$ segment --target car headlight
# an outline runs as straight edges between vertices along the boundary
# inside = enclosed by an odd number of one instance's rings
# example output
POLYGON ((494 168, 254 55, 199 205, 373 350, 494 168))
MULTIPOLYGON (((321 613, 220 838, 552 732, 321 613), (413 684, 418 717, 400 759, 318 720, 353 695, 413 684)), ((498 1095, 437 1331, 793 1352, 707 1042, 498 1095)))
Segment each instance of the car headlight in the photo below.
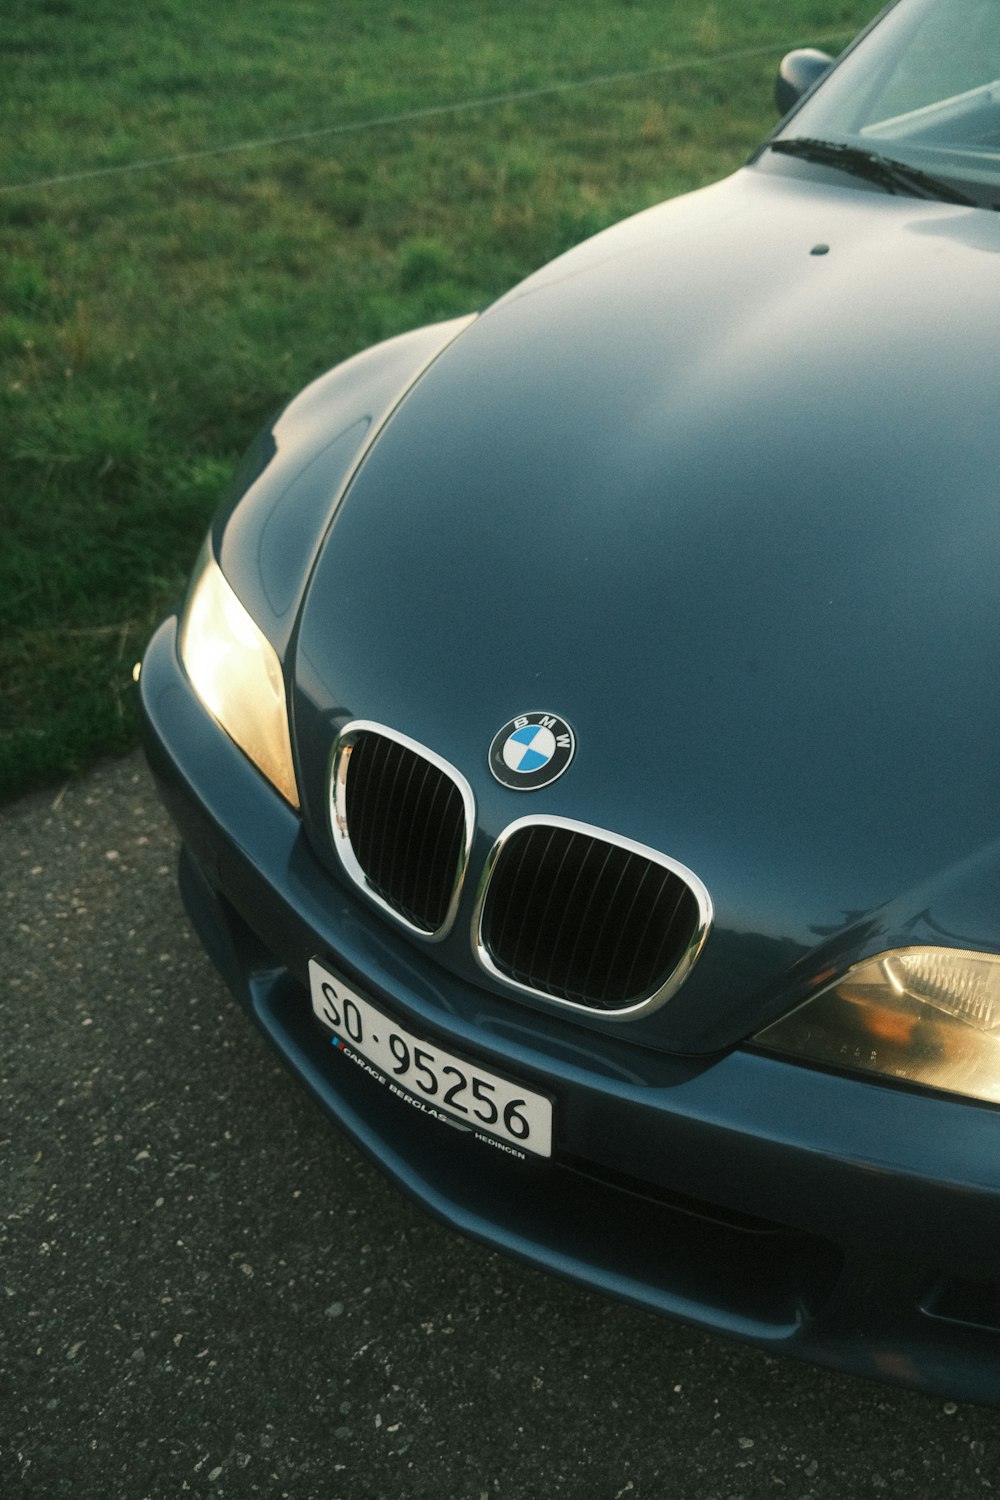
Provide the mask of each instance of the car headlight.
POLYGON ((912 947, 883 953, 858 964, 829 986, 753 1038, 761 1046, 812 1061, 921 1084, 983 1100, 1000 1102, 1000 955, 932 947, 912 947))
POLYGON ((181 660, 198 697, 232 739, 294 808, 300 807, 292 761, 284 680, 277 654, 233 592, 213 556, 207 541, 197 562, 180 629, 179 646, 181 660))

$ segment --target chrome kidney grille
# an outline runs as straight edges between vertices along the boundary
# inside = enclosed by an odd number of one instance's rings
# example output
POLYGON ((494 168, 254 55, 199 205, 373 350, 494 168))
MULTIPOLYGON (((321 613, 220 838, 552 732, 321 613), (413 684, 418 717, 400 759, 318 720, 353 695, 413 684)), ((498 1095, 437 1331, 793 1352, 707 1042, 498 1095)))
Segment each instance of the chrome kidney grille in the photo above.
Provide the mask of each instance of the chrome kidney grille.
POLYGON ((632 1015, 655 1008, 677 989, 700 951, 713 913, 707 890, 691 871, 657 852, 599 829, 556 817, 524 818, 506 830, 490 857, 487 879, 479 901, 477 951, 481 963, 490 972, 525 990, 575 1007, 607 1014, 632 1015))
MULTIPOLYGON (((564 818, 544 816, 520 818, 503 832, 486 861, 473 914, 473 948, 479 965, 504 986, 570 1007, 623 1019, 657 1008, 678 988, 698 955, 713 917, 710 896, 696 875, 665 855, 607 831, 564 818)), ((475 818, 474 794, 462 774, 428 749, 391 729, 369 721, 357 721, 344 728, 335 745, 330 776, 330 827, 345 872, 368 896, 412 932, 433 942, 445 938, 454 925, 468 864, 475 818)))
POLYGON ((454 919, 464 877, 472 831, 474 804, 471 790, 457 771, 424 747, 380 725, 360 721, 350 725, 337 737, 330 784, 331 828, 343 865, 353 880, 408 927, 426 937, 444 938, 454 919))

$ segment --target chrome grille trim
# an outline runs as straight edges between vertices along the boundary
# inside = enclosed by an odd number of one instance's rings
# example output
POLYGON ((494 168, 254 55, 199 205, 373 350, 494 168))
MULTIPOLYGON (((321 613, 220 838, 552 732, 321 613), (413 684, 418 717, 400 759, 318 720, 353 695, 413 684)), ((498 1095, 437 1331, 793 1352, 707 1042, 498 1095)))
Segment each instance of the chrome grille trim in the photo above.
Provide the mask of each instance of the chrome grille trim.
MULTIPOLYGON (((517 820, 505 828, 490 851, 477 892, 471 932, 473 950, 480 966, 492 979, 517 992, 609 1022, 634 1019, 652 1012, 672 997, 686 978, 702 949, 714 916, 713 905, 708 890, 698 876, 678 861, 656 850, 608 830, 554 815, 532 815, 517 820), (514 836, 529 828, 564 830, 639 857, 679 878, 694 898, 697 913, 690 939, 680 956, 661 983, 649 992, 640 994, 632 1003, 607 1008, 566 998, 518 980, 502 969, 491 956, 484 931, 485 917, 493 877, 506 847, 514 836)), ((533 891, 525 900, 526 908, 534 896, 533 891)))
POLYGON ((374 721, 356 720, 346 724, 337 736, 332 751, 328 783, 328 817, 333 844, 346 874, 372 900, 408 931, 432 942, 442 941, 452 928, 461 898, 475 824, 475 799, 470 785, 458 770, 429 748, 394 729, 374 721), (360 739, 367 735, 377 736, 407 750, 446 777, 461 798, 463 815, 461 846, 445 915, 438 926, 431 928, 415 923, 380 893, 358 859, 351 838, 349 826, 347 786, 351 756, 360 739))

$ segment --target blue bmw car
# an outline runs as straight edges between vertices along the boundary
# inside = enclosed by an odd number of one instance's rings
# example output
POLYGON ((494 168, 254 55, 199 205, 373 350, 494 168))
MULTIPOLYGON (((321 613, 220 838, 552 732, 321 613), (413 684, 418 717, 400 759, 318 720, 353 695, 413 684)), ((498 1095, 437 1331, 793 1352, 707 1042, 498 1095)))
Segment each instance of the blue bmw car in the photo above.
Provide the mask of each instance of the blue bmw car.
POLYGON ((994 0, 897 0, 837 62, 811 50, 786 57, 777 85, 782 125, 730 179, 620 223, 539 271, 483 312, 408 333, 348 360, 299 394, 253 444, 203 546, 183 609, 159 627, 141 664, 140 693, 149 760, 182 838, 181 885, 194 926, 237 998, 334 1120, 392 1179, 455 1228, 590 1287, 766 1348, 969 1399, 1000 1401, 1000 635, 996 589, 1000 561, 1000 5, 994 0))

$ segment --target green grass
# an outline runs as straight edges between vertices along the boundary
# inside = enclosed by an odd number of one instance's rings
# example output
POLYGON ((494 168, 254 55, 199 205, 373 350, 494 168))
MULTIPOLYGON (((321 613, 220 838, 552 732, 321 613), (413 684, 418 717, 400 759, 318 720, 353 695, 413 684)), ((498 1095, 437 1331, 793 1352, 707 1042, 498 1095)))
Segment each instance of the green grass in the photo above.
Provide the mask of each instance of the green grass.
POLYGON ((545 7, 452 0, 402 0, 389 6, 280 0, 231 7, 162 0, 127 8, 115 0, 6 0, 5 86, 0 104, 0 618, 0 799, 68 775, 136 737, 129 671, 157 617, 178 594, 229 471, 262 419, 313 375, 375 339, 484 304, 545 260, 619 217, 731 171, 774 121, 769 95, 783 46, 821 41, 833 51, 867 20, 875 6, 824 0, 777 0, 750 8, 743 0, 555 0, 545 7), (682 70, 315 138, 42 186, 40 180, 613 73, 690 62, 682 70), (738 61, 711 61, 718 53, 775 46, 772 53, 738 61))

